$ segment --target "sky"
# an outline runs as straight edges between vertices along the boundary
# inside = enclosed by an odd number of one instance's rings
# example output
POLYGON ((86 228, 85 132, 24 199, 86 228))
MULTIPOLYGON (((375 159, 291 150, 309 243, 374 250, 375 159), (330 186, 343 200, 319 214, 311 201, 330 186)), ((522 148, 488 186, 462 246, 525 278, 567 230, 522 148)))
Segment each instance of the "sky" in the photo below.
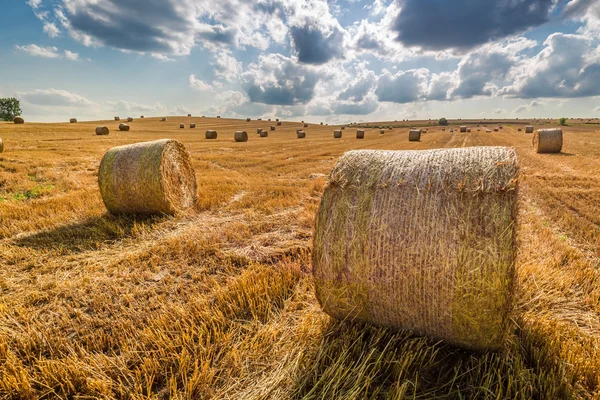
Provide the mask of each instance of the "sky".
POLYGON ((465 118, 600 118, 600 0, 257 0, 3 0, 0 44, 0 97, 18 97, 27 121, 100 120, 120 116, 202 115, 241 118, 277 117, 289 120, 335 123, 410 119, 465 118))

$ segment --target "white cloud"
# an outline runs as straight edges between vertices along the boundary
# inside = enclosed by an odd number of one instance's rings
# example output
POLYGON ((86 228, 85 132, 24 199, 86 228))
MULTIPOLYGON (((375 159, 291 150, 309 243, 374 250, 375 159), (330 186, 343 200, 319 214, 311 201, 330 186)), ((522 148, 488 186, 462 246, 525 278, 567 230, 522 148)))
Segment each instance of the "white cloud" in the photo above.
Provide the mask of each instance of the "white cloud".
POLYGON ((15 48, 28 54, 32 56, 47 58, 59 58, 60 56, 58 53, 58 48, 49 46, 50 47, 44 47, 33 44, 25 45, 24 46, 16 45, 15 48))
POLYGON ((492 111, 493 114, 505 114, 506 112, 506 110, 499 108, 497 108, 492 111))
POLYGON ((196 78, 195 74, 191 74, 188 79, 190 88, 201 91, 212 91, 213 89, 211 85, 206 83, 202 80, 196 78))
POLYGON ((29 92, 21 92, 16 94, 23 100, 28 103, 45 106, 69 106, 88 107, 95 106, 96 104, 82 96, 64 90, 52 89, 43 90, 41 89, 37 89, 29 92))
POLYGON ((141 104, 133 102, 129 102, 124 100, 121 100, 116 102, 107 102, 107 104, 112 111, 121 112, 145 112, 150 113, 163 114, 167 112, 167 107, 158 102, 156 104, 152 105, 141 104))
POLYGON ((69 60, 75 61, 79 61, 79 54, 75 52, 72 52, 68 50, 64 50, 65 58, 69 60))
POLYGON ((44 22, 43 30, 50 38, 54 38, 58 36, 59 36, 60 32, 59 28, 53 23, 44 22))
POLYGON ((42 1, 43 0, 28 0, 27 3, 29 5, 34 9, 36 9, 41 5, 42 1))

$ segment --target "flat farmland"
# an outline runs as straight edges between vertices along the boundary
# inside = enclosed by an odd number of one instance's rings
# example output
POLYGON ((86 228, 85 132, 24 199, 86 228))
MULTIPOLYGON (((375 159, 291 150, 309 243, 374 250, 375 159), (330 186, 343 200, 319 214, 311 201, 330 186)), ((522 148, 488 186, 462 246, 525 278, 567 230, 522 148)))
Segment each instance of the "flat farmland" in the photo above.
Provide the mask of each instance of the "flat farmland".
MULTIPOLYGON (((598 398, 600 394, 600 124, 579 124, 563 127, 564 143, 561 154, 534 154, 524 121, 506 121, 501 131, 488 133, 470 120, 471 133, 459 133, 457 120, 444 130, 423 120, 410 123, 430 129, 418 142, 408 142, 409 122, 378 122, 365 129, 365 139, 356 139, 356 126, 346 126, 341 139, 333 139, 333 130, 340 127, 284 121, 273 131, 268 129, 277 122, 188 117, 134 119, 129 132, 119 132, 117 121, 17 125, 0 122, 0 136, 6 149, 0 155, 0 397, 10 399, 64 398, 183 399, 210 398, 228 399, 501 398, 598 398), (322 312, 314 296, 310 260, 314 217, 331 168, 345 151, 356 149, 414 150, 475 146, 508 146, 516 148, 520 163, 517 274, 512 336, 500 353, 472 353, 399 331, 337 321, 322 312), (110 147, 164 138, 176 139, 185 145, 192 158, 198 184, 198 203, 194 209, 173 217, 128 217, 108 215, 98 191, 97 174, 101 158, 110 147), (250 141, 237 144, 232 137, 237 130, 247 130, 250 141), (109 136, 95 136, 95 126, 109 126, 109 136), (207 128, 219 132, 216 140, 204 139, 207 128), (307 138, 298 140, 295 129, 304 129, 307 138), (262 139, 256 132, 261 127, 270 135, 262 139), (382 135, 378 126, 396 126, 382 135)), ((546 121, 535 129, 556 126, 546 121)))

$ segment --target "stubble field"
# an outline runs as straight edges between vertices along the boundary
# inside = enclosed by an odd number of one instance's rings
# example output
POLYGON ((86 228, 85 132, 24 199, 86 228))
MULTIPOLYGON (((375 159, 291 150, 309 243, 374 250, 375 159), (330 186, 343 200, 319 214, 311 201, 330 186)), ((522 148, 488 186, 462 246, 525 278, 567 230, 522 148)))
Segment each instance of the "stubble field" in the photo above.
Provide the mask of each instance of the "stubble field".
POLYGON ((430 126, 419 142, 408 142, 408 124, 380 134, 378 129, 366 129, 366 139, 356 140, 356 127, 347 126, 342 139, 333 139, 333 126, 309 125, 306 139, 295 138, 300 123, 285 122, 263 139, 256 134, 256 128, 268 129, 275 122, 182 117, 163 122, 156 118, 135 119, 129 132, 117 132, 118 121, 82 122, 75 124, 0 124, 0 134, 6 149, 0 156, 0 397, 19 399, 54 398, 308 399, 421 398, 600 398, 600 127, 592 125, 565 126, 563 153, 538 155, 531 151, 531 135, 516 130, 524 125, 505 124, 502 131, 461 133, 430 126), (515 332, 501 353, 471 353, 402 332, 333 320, 321 311, 313 293, 310 258, 313 220, 330 169, 345 151, 353 149, 423 149, 478 146, 501 145, 516 147, 521 165, 517 265, 518 281, 513 318, 515 332), (112 216, 106 212, 97 187, 97 170, 103 154, 113 146, 163 138, 178 139, 188 148, 195 168, 199 200, 195 209, 174 217, 137 218, 112 216), (249 143, 235 143, 232 134, 241 128, 249 132, 249 143), (103 124, 111 129, 109 136, 95 136, 94 127, 103 124), (204 140, 205 129, 217 129, 218 140, 204 140))

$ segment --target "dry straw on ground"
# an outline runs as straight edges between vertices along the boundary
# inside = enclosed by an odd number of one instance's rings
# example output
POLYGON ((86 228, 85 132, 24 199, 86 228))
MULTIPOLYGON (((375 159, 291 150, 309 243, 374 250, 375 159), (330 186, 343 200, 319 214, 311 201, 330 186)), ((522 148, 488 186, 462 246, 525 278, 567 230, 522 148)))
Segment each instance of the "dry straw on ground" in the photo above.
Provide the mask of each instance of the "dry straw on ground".
POLYGON ((525 134, 526 133, 533 133, 534 131, 534 127, 532 126, 526 126, 525 134))
POLYGON ((363 130, 357 130, 356 134, 356 138, 359 139, 364 139, 365 135, 365 131, 363 130))
POLYGON ((419 129, 411 129, 409 132, 409 141, 420 141, 421 134, 421 130, 419 129))
POLYGON ((503 147, 474 147, 420 151, 383 151, 363 150, 346 152, 331 172, 330 181, 324 192, 316 219, 313 248, 313 269, 317 298, 326 312, 340 319, 354 319, 408 330, 470 349, 500 349, 508 330, 515 270, 515 221, 517 210, 517 181, 518 165, 515 150, 503 147))
POLYGON ((208 139, 217 139, 217 131, 213 130, 207 130, 205 133, 205 138, 208 139))
POLYGON ((76 118, 71 118, 69 122, 72 123, 77 123, 78 122, 76 118))
POLYGON ((538 129, 534 134, 532 140, 533 148, 536 153, 557 153, 561 152, 563 143, 563 139, 562 130, 557 128, 552 129, 538 129))
POLYGON ((234 135, 234 140, 237 142, 247 142, 248 140, 248 135, 246 131, 236 131, 234 135))
POLYGON ((120 124, 119 125, 119 130, 122 131, 129 131, 130 129, 129 125, 122 123, 120 124))
POLYGON ((334 130, 334 138, 341 138, 342 136, 342 131, 340 130, 334 130))
POLYGON ((300 130, 301 131, 297 131, 297 138, 302 139, 306 137, 306 133, 304 131, 300 130))
POLYGON ((15 118, 14 116, 13 122, 16 124, 24 124, 24 119, 20 116, 16 116, 15 118))
POLYGON ((104 126, 98 126, 100 127, 96 127, 95 131, 96 135, 107 135, 109 134, 109 130, 108 127, 104 126))
POLYGON ((98 180, 102 198, 108 210, 114 214, 174 214, 194 206, 197 198, 197 188, 194 170, 188 153, 182 144, 172 139, 164 139, 155 141, 139 143, 112 148, 105 154, 101 162, 98 175, 98 180))

